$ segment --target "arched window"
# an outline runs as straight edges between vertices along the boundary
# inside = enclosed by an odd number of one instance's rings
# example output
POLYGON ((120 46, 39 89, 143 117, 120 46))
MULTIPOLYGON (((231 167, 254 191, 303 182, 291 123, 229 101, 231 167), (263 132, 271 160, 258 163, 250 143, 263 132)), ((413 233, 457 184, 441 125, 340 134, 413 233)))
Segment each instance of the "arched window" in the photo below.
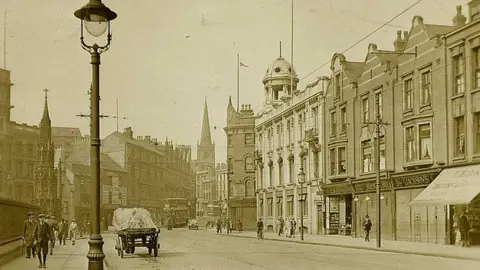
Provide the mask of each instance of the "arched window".
POLYGON ((253 180, 250 179, 245 181, 245 197, 254 197, 254 184, 253 180))
POLYGON ((253 171, 254 169, 253 159, 249 156, 248 155, 245 159, 245 170, 249 171, 253 171))

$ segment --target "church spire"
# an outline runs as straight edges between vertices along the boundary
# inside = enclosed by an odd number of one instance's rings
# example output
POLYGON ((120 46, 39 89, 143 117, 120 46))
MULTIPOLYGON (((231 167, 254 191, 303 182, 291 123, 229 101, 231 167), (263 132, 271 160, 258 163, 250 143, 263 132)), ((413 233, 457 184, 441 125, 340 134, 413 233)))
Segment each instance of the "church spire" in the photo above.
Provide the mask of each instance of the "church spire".
POLYGON ((43 91, 45 92, 45 99, 44 104, 43 115, 40 124, 40 139, 43 141, 51 141, 51 120, 49 116, 48 103, 48 91, 49 91, 46 87, 43 91))
POLYGON ((205 96, 205 102, 204 109, 202 126, 202 130, 200 144, 208 144, 208 145, 212 144, 210 129, 208 111, 208 109, 207 100, 205 96))
POLYGON ((49 91, 46 87, 43 91, 45 92, 45 97, 44 106, 43 115, 41 121, 41 126, 49 126, 51 125, 51 121, 49 116, 48 103, 48 91, 49 91))

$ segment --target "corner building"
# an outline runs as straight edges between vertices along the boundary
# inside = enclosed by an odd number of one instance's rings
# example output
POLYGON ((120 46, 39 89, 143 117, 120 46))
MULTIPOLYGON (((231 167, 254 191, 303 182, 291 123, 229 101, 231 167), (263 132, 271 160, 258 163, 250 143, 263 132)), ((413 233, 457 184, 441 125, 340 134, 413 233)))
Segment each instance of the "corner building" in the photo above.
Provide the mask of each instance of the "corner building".
POLYGON ((255 170, 254 159, 255 143, 254 139, 255 117, 254 113, 250 105, 243 105, 239 112, 235 110, 230 99, 227 109, 227 125, 224 129, 227 136, 227 188, 226 188, 228 200, 227 205, 228 217, 232 222, 234 230, 238 229, 238 221, 241 221, 244 230, 255 230, 256 226, 257 209, 255 191, 255 170))
POLYGON ((276 231, 277 220, 281 217, 286 221, 293 219, 297 221, 297 228, 300 228, 300 214, 303 206, 304 232, 308 234, 323 234, 324 213, 323 198, 320 188, 323 176, 322 161, 320 141, 324 133, 322 126, 323 100, 323 94, 328 84, 328 78, 322 77, 310 84, 302 91, 297 90, 298 77, 287 61, 281 55, 268 68, 263 80, 265 95, 265 100, 262 112, 258 114, 255 124, 256 141, 255 146, 255 156, 257 172, 257 217, 262 218, 268 231, 276 231), (305 171, 305 183, 301 186, 297 178, 301 168, 305 171), (293 86, 291 77, 293 74, 293 86))

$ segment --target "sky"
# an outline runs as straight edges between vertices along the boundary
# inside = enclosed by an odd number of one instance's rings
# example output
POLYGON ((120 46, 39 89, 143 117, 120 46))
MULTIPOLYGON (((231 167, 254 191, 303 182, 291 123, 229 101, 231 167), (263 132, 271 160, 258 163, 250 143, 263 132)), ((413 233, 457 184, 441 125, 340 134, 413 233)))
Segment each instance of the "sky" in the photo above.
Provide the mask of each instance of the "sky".
MULTIPOLYGON (((106 0, 102 2, 119 15, 111 24, 113 38, 110 50, 102 54, 100 72, 101 114, 115 117, 118 98, 120 118, 119 131, 132 126, 135 137, 149 135, 161 141, 171 140, 175 143, 192 145, 194 159, 196 155, 196 144, 200 138, 204 98, 208 101, 212 137, 215 141, 217 162, 224 162, 226 155, 226 137, 223 130, 226 122, 226 110, 230 94, 235 106, 237 83, 237 53, 241 62, 249 66, 240 69, 240 104, 250 104, 256 113, 261 110, 264 99, 263 78, 268 67, 279 55, 279 41, 282 41, 282 55, 290 62, 291 36, 291 0, 143 0, 139 1, 106 0)), ((53 126, 79 127, 84 135, 89 133, 89 119, 75 116, 89 111, 89 98, 87 94, 91 79, 90 55, 80 47, 80 22, 72 13, 85 4, 87 0, 0 0, 0 10, 7 10, 6 50, 1 34, 2 68, 5 61, 2 53, 6 51, 6 69, 11 70, 12 90, 12 121, 34 125, 39 123, 43 107, 44 87, 49 89, 49 108, 53 126)), ((328 62, 334 54, 343 51, 419 0, 294 0, 294 67, 300 79, 300 89, 320 76, 330 74, 328 62)), ((364 61, 369 43, 376 43, 379 49, 392 49, 397 30, 409 30, 414 15, 422 15, 425 23, 451 25, 458 4, 463 6, 463 13, 467 15, 466 0, 423 0, 414 7, 344 54, 351 61, 364 61)), ((116 119, 104 117, 101 121, 101 138, 116 130, 116 119)), ((0 11, 0 24, 3 28, 5 20, 0 11)), ((94 40, 101 44, 104 40, 94 40)))

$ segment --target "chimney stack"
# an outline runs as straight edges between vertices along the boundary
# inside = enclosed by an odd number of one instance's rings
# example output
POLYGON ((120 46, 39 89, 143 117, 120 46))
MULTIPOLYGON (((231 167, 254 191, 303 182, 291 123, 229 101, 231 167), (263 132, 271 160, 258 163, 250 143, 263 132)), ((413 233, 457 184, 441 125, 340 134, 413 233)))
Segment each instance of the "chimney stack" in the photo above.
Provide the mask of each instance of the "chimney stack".
POLYGON ((125 127, 123 134, 126 138, 131 139, 133 139, 133 132, 131 127, 127 127, 126 129, 125 127))
POLYGON ((402 39, 402 32, 403 31, 399 30, 397 32, 397 37, 393 44, 394 46, 395 51, 400 53, 401 52, 402 52, 405 46, 406 42, 406 38, 404 39, 402 39))
POLYGON ((456 7, 457 12, 456 14, 452 21, 454 26, 456 27, 460 27, 464 25, 465 25, 466 21, 466 17, 462 14, 462 7, 463 6, 459 5, 457 6, 456 7))
POLYGON ((137 140, 143 140, 143 136, 137 136, 137 140))
POLYGON ((146 141, 151 142, 151 136, 149 135, 145 135, 145 137, 144 137, 146 141))

